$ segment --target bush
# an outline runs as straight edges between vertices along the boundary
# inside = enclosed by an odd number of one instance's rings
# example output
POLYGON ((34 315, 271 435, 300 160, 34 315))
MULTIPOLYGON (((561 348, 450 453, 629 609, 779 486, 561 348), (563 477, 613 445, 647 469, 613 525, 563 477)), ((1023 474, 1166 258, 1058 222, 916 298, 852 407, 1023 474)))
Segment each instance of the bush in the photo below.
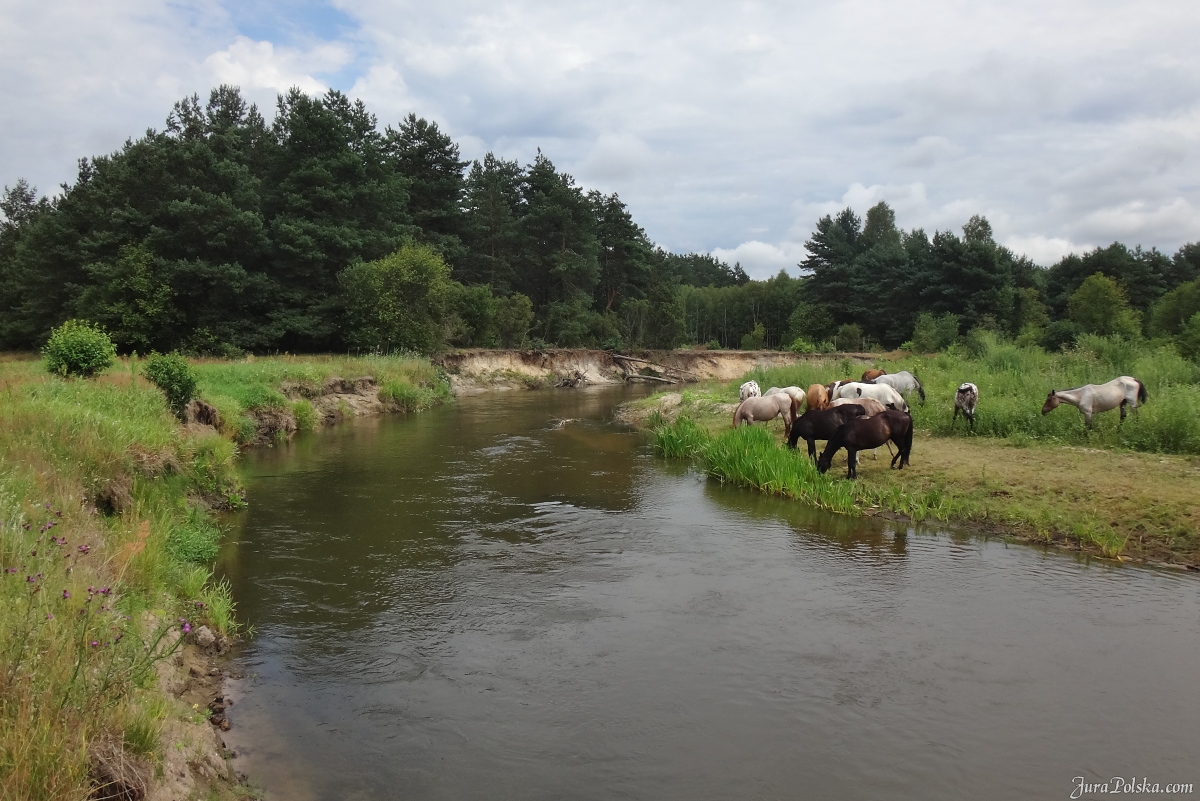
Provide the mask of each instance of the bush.
POLYGON ((762 323, 757 323, 752 332, 745 334, 741 339, 741 350, 762 350, 765 344, 766 334, 765 328, 762 323))
POLYGON ((848 324, 840 326, 835 337, 835 344, 838 350, 845 352, 856 352, 861 350, 863 346, 863 333, 861 327, 856 324, 848 324))
POLYGON ((919 315, 915 324, 911 342, 915 351, 925 353, 940 352, 957 341, 959 334, 959 318, 953 314, 948 312, 936 318, 932 313, 924 312, 919 315))
POLYGON ((1080 332, 1076 324, 1068 320, 1059 320, 1050 324, 1046 329, 1041 343, 1044 348, 1051 351, 1057 351, 1072 345, 1080 332))
POLYGON ((721 345, 719 341, 715 339, 711 339, 705 346, 707 350, 721 350, 721 345))
POLYGON ((152 353, 142 368, 142 375, 164 392, 169 406, 176 417, 182 419, 185 406, 196 396, 197 380, 185 359, 177 353, 164 354, 152 353))
POLYGON ((496 305, 495 324, 501 345, 507 348, 519 348, 524 344, 534 320, 533 302, 525 295, 517 293, 508 297, 499 299, 496 305))
POLYGON ((100 327, 87 321, 72 319, 53 330, 42 351, 48 371, 54 374, 90 377, 112 365, 115 359, 115 348, 107 333, 100 327))

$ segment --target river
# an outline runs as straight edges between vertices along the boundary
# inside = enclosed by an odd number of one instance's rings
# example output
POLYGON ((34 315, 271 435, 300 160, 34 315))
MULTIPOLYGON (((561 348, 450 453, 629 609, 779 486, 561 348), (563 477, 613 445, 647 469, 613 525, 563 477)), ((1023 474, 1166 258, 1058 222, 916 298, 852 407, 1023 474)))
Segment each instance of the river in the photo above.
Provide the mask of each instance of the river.
POLYGON ((655 456, 642 435, 610 420, 627 390, 595 389, 483 394, 410 417, 361 419, 245 456, 249 508, 236 516, 219 564, 255 637, 236 657, 227 743, 240 754, 235 764, 273 799, 1067 799, 1081 776, 1095 783, 1119 777, 1200 784, 1200 583, 1196 575, 1122 565, 923 527, 830 515, 712 481, 655 456))

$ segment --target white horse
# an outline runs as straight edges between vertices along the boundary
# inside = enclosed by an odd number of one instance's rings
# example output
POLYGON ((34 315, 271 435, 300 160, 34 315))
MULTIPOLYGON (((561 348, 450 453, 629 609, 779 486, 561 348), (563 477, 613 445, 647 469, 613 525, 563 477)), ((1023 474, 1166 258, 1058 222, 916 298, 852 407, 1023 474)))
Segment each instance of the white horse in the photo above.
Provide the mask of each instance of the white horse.
POLYGON ((877 384, 886 384, 906 396, 916 389, 920 397, 921 405, 925 404, 925 395, 923 387, 915 375, 908 371, 901 371, 894 374, 886 374, 878 376, 872 381, 877 384))
POLYGON ((748 398, 740 403, 735 410, 733 417, 733 427, 737 428, 742 423, 767 422, 777 417, 784 417, 785 436, 790 434, 791 426, 796 417, 798 401, 785 393, 778 393, 767 397, 760 396, 748 398))
POLYGON ((751 397, 759 397, 762 395, 760 387, 756 381, 752 380, 742 384, 739 391, 739 401, 742 402, 751 397))
POLYGON ((974 429, 975 411, 979 395, 978 387, 970 382, 964 382, 956 390, 954 415, 951 422, 957 419, 960 411, 974 429))
POLYGON ((1101 385, 1091 384, 1072 389, 1058 391, 1052 390, 1048 395, 1042 410, 1043 415, 1047 414, 1064 401, 1079 408, 1084 417, 1086 427, 1090 430, 1092 415, 1119 407, 1122 422, 1126 417, 1126 405, 1131 406, 1136 415, 1139 403, 1147 402, 1148 394, 1144 385, 1137 378, 1122 376, 1101 385))
POLYGON ((784 393, 797 400, 803 402, 806 396, 806 391, 796 386, 783 387, 785 388, 772 387, 762 394, 763 398, 775 394, 784 393))
POLYGON ((831 401, 841 398, 873 398, 883 403, 885 407, 890 405, 897 410, 907 412, 909 411, 908 404, 896 390, 885 384, 871 384, 859 382, 847 382, 837 387, 831 395, 831 401))

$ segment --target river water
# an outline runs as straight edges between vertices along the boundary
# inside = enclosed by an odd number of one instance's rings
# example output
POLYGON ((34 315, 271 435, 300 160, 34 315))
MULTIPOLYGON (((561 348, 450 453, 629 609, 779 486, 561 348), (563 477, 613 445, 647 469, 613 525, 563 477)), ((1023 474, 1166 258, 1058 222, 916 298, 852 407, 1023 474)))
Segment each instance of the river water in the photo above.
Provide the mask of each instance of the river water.
POLYGON ((618 388, 487 394, 406 418, 357 420, 245 458, 250 507, 238 515, 220 563, 256 636, 238 657, 227 741, 240 755, 234 763, 273 799, 1070 799, 1079 775, 1095 783, 1117 776, 1200 785, 1200 583, 1195 575, 1139 568, 905 525, 829 515, 747 491, 731 489, 655 457, 642 435, 610 421, 615 405, 631 396, 618 388))

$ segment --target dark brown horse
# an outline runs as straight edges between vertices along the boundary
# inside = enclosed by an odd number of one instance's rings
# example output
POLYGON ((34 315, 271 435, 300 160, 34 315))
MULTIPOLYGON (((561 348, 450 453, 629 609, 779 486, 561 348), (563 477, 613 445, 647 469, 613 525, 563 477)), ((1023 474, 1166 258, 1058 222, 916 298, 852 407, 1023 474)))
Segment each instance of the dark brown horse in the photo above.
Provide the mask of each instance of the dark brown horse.
POLYGON ((815 461, 816 453, 815 441, 820 440, 829 440, 847 422, 866 413, 864 408, 857 404, 848 404, 827 409, 815 410, 811 409, 799 417, 792 426, 788 441, 788 448, 795 449, 800 438, 804 438, 807 442, 809 457, 815 461))
POLYGON ((865 382, 871 381, 879 377, 887 374, 885 370, 876 369, 872 368, 865 371, 862 376, 862 381, 865 382))
MULTIPOLYGON (((875 448, 890 440, 896 444, 898 452, 893 458, 891 467, 896 468, 899 459, 899 470, 909 463, 913 437, 912 417, 907 413, 894 410, 889 410, 867 418, 859 417, 851 420, 835 432, 817 462, 818 471, 822 473, 829 471, 834 454, 844 446, 848 455, 848 479, 855 479, 857 475, 857 451, 875 448)), ((849 407, 834 407, 838 409, 849 407)))

